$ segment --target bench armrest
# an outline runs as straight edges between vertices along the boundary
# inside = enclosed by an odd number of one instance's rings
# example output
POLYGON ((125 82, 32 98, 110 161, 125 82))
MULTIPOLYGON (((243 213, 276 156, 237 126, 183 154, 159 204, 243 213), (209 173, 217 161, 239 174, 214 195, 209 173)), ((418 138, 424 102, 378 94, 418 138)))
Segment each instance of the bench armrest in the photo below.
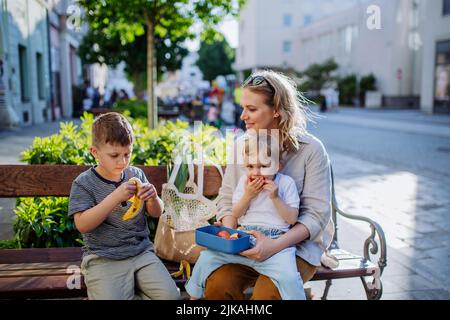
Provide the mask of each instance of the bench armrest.
POLYGON ((364 258, 372 262, 370 255, 376 255, 380 250, 380 255, 377 263, 380 269, 380 275, 382 274, 383 270, 387 263, 386 240, 383 229, 381 227, 378 223, 366 217, 357 215, 351 214, 346 213, 340 209, 337 203, 335 190, 334 185, 334 176, 332 166, 330 171, 331 175, 332 207, 332 218, 335 225, 335 233, 333 243, 337 245, 337 217, 336 213, 348 219, 352 220, 356 220, 365 222, 369 224, 371 229, 371 235, 365 240, 363 249, 364 253, 364 258), (379 245, 377 239, 378 235, 379 245))
POLYGON ((380 255, 377 263, 380 269, 380 276, 387 263, 386 256, 386 240, 384 232, 380 225, 376 222, 366 217, 347 213, 338 208, 337 202, 333 193, 332 201, 332 205, 334 218, 334 222, 336 223, 336 212, 341 216, 351 220, 356 220, 365 222, 369 224, 371 229, 371 235, 365 240, 364 245, 364 258, 372 262, 371 255, 375 255, 380 251, 380 255), (380 243, 376 242, 378 237, 379 242, 380 243))

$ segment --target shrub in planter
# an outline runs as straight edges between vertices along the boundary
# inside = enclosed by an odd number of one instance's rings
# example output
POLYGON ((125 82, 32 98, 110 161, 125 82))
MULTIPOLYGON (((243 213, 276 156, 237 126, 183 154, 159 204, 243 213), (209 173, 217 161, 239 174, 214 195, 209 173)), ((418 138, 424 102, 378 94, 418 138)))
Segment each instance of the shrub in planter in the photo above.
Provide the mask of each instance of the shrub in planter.
POLYGON ((147 104, 144 100, 130 99, 131 100, 127 100, 117 101, 113 106, 113 110, 115 109, 122 112, 127 111, 129 112, 130 116, 134 118, 138 118, 142 117, 143 118, 147 117, 147 104))
POLYGON ((342 105, 353 105, 354 103, 354 99, 356 98, 357 86, 357 80, 356 75, 349 75, 338 80, 339 98, 339 103, 342 105))
POLYGON ((68 198, 52 197, 43 197, 39 198, 18 198, 18 205, 14 211, 17 215, 18 219, 14 222, 15 239, 20 247, 37 247, 41 248, 48 247, 70 247, 82 245, 81 234, 76 230, 73 219, 68 217, 68 198))
POLYGON ((362 105, 365 105, 366 92, 368 91, 372 91, 376 90, 376 79, 374 75, 372 74, 368 74, 370 75, 364 76, 360 79, 360 85, 359 83, 360 91, 360 100, 362 105))

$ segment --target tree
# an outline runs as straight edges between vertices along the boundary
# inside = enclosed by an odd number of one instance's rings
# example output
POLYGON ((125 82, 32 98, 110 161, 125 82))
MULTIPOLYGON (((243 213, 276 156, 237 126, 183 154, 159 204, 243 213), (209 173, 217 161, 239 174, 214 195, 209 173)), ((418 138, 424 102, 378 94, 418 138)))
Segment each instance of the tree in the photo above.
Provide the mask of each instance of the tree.
POLYGON ((167 38, 171 40, 175 40, 183 37, 192 38, 194 34, 191 27, 196 23, 202 23, 204 38, 212 38, 216 33, 215 28, 226 16, 237 15, 245 0, 132 0, 128 1, 118 0, 103 0, 99 1, 85 0, 79 0, 80 4, 86 13, 84 19, 88 22, 91 29, 111 37, 118 35, 122 45, 135 42, 136 37, 145 35, 147 47, 146 69, 147 75, 148 109, 148 123, 150 128, 154 128, 157 120, 157 105, 154 90, 156 79, 156 71, 155 38, 167 38))
POLYGON ((226 39, 221 35, 220 35, 218 39, 212 42, 208 41, 202 41, 200 47, 198 54, 200 55, 196 63, 202 72, 205 79, 211 81, 215 79, 219 75, 225 75, 233 73, 232 64, 234 60, 235 54, 234 50, 230 47, 226 39))
POLYGON ((304 78, 306 81, 302 84, 301 89, 303 91, 316 91, 316 92, 320 91, 324 84, 329 81, 334 79, 331 75, 332 72, 338 69, 338 66, 334 59, 330 59, 321 64, 313 64, 304 71, 299 74, 299 76, 304 78))
MULTIPOLYGON (((146 88, 147 83, 145 75, 145 69, 141 66, 145 66, 147 57, 146 52, 146 35, 136 37, 134 42, 122 45, 118 35, 111 37, 95 30, 90 30, 83 38, 82 42, 78 48, 78 52, 83 62, 88 64, 97 63, 104 63, 109 66, 115 67, 122 61, 126 63, 125 71, 127 75, 133 82, 135 86, 135 91, 140 92, 146 88)), ((155 38, 155 46, 157 57, 157 79, 159 80, 164 72, 177 70, 181 67, 182 59, 188 54, 188 50, 182 46, 185 38, 182 38, 172 41, 168 38, 165 39, 155 38)))

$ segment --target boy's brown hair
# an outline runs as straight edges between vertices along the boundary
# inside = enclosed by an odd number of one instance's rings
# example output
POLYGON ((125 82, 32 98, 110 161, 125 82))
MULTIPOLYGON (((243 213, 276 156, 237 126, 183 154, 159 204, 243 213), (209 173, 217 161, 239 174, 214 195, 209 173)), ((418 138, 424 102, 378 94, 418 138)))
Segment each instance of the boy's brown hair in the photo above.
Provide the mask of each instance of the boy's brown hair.
POLYGON ((115 112, 107 112, 109 113, 102 114, 95 118, 92 127, 92 145, 98 147, 108 143, 114 145, 118 144, 122 146, 127 146, 132 145, 134 141, 134 137, 133 130, 130 124, 126 118, 119 113, 115 112))

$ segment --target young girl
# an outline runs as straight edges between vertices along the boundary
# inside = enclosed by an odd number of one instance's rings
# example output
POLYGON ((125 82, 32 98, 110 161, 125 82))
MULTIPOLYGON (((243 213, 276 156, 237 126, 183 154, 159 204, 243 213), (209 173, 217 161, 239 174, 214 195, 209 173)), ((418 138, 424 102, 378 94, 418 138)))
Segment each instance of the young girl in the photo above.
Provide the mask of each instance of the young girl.
MULTIPOLYGON (((264 139, 257 144, 260 149, 258 154, 256 146, 252 148, 249 143, 249 139, 245 139, 244 161, 246 175, 241 177, 233 195, 232 204, 232 214, 243 230, 256 230, 273 239, 277 238, 289 230, 291 226, 297 222, 300 198, 294 180, 274 170, 279 168, 279 153, 273 151, 264 139), (266 151, 271 163, 263 163, 261 151, 266 151)), ((291 246, 282 250, 266 260, 259 262, 242 256, 207 250, 202 252, 194 268, 192 276, 185 287, 188 294, 194 299, 202 298, 204 294, 205 282, 209 275, 216 269, 225 264, 234 263, 244 265, 252 268, 258 272, 267 276, 275 283, 283 300, 304 300, 305 296, 302 279, 297 269, 295 247, 291 246)), ((236 229, 237 223, 231 227, 236 229)), ((250 241, 255 244, 254 238, 250 241)))

